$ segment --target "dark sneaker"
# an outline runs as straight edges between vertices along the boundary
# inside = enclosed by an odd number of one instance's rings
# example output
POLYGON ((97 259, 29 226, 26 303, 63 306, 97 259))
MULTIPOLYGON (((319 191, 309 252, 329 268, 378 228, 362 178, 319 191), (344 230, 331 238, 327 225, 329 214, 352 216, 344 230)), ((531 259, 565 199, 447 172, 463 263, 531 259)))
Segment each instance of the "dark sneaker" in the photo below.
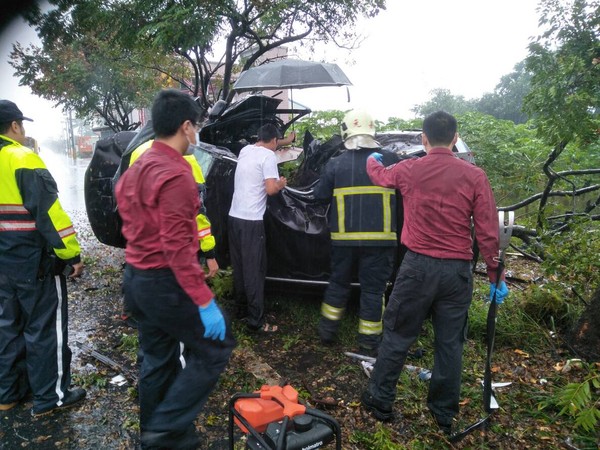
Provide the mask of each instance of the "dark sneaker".
POLYGON ((367 410, 371 412, 376 419, 382 421, 388 421, 394 418, 394 415, 391 404, 381 401, 375 398, 366 390, 361 396, 361 403, 367 410))
POLYGON ((55 404, 47 407, 36 409, 35 405, 32 411, 32 416, 40 416, 48 414, 56 410, 68 408, 75 405, 84 399, 86 395, 86 391, 82 387, 67 391, 67 392, 60 405, 55 404))

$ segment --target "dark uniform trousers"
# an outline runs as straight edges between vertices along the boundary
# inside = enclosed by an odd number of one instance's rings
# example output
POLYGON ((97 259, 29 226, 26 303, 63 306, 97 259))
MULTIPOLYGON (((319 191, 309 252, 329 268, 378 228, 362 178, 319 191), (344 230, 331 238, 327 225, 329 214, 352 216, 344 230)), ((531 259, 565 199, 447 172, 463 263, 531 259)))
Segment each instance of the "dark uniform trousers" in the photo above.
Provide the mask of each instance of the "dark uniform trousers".
POLYGON ((181 288, 171 269, 139 270, 128 265, 125 270, 124 283, 126 302, 138 321, 139 340, 144 356, 141 367, 138 389, 140 406, 140 431, 169 432, 185 432, 193 423, 225 367, 235 346, 235 341, 228 322, 225 341, 212 340, 203 337, 205 330, 199 315, 198 308, 181 288), (180 342, 184 345, 185 364, 180 363, 180 342))
POLYGON ((472 297, 472 274, 470 261, 437 259, 415 253, 409 250, 405 256, 397 275, 394 288, 384 314, 384 332, 375 366, 369 382, 368 390, 372 396, 391 407, 396 395, 397 383, 409 349, 420 333, 423 322, 431 315, 435 336, 434 364, 430 381, 427 406, 441 422, 449 423, 458 412, 461 380, 463 344, 466 338, 468 311, 472 297))
POLYGON ((334 321, 322 316, 319 323, 319 335, 324 339, 330 339, 335 336, 341 324, 341 311, 345 310, 350 295, 353 270, 357 268, 360 288, 359 332, 358 337, 359 345, 368 348, 376 348, 381 338, 381 330, 370 329, 362 324, 368 323, 373 325, 381 323, 384 307, 384 293, 393 271, 393 264, 396 247, 346 246, 337 246, 333 245, 331 251, 331 273, 329 283, 324 296, 324 304, 322 308, 332 307, 340 311, 340 315, 334 321))
POLYGON ((72 353, 68 346, 68 327, 66 278, 62 275, 55 275, 48 273, 44 276, 19 279, 0 272, 0 403, 6 404, 21 400, 27 389, 28 380, 34 395, 34 410, 60 405, 71 383, 70 365, 72 353), (27 369, 26 373, 21 367, 25 351, 27 355, 27 369))

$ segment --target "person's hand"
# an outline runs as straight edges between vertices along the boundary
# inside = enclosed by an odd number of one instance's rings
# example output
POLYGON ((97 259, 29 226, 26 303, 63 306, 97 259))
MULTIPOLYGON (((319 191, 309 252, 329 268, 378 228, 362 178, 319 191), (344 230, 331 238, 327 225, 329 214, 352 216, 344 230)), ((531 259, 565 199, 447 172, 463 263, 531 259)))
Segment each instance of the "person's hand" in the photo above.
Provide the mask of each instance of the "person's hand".
POLYGON ((379 164, 383 164, 383 156, 381 153, 377 152, 374 152, 369 155, 369 158, 372 158, 376 160, 379 164))
POLYGON ((200 306, 198 307, 200 318, 205 328, 204 337, 214 340, 224 340, 226 328, 224 318, 220 309, 216 303, 214 298, 204 307, 200 306))
POLYGON ((279 182, 280 190, 287 186, 287 179, 285 177, 281 176, 279 180, 279 182))
POLYGON ((505 281, 500 281, 500 282, 497 288, 496 283, 490 283, 490 301, 493 301, 495 293, 496 303, 501 305, 509 293, 509 291, 506 285, 505 281))
POLYGON ((214 258, 207 258, 206 260, 206 264, 208 268, 208 272, 206 276, 208 278, 215 276, 219 269, 218 261, 214 258))
POLYGON ((80 261, 72 266, 74 270, 73 271, 69 276, 69 278, 75 278, 81 276, 83 271, 84 267, 83 261, 80 261))

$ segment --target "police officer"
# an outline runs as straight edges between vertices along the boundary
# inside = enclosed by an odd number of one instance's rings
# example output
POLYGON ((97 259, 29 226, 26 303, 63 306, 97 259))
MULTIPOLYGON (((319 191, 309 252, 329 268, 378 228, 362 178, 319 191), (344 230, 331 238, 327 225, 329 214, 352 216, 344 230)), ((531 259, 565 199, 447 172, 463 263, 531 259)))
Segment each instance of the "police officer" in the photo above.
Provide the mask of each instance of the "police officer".
POLYGON ((80 388, 69 390, 71 353, 67 341, 67 305, 66 274, 71 277, 79 277, 83 270, 79 246, 71 220, 59 204, 57 185, 40 157, 24 145, 25 139, 24 120, 32 121, 23 115, 15 103, 0 99, 0 324, 0 410, 10 410, 23 398, 22 380, 16 364, 25 349, 28 378, 33 394, 33 415, 40 415, 75 404, 85 397, 86 391, 80 388))
POLYGON ((318 330, 322 343, 328 344, 334 341, 350 295, 353 269, 357 267, 361 293, 358 330, 358 345, 362 353, 376 354, 382 332, 382 318, 386 285, 392 273, 397 240, 396 229, 396 201, 395 190, 376 186, 371 182, 366 172, 366 160, 370 153, 381 150, 375 139, 375 127, 372 117, 364 111, 352 110, 346 114, 340 127, 346 151, 328 162, 314 191, 315 199, 330 202, 328 217, 331 236, 331 275, 321 310, 322 316, 319 323, 318 330))

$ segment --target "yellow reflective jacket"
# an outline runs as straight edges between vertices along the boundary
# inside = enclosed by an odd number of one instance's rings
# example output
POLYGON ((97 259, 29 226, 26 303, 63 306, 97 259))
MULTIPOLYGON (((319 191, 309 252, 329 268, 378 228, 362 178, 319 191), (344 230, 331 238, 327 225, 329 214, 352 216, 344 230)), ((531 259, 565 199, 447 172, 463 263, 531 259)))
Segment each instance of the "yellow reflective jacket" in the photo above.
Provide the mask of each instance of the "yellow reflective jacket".
MULTIPOLYGON (((204 205, 205 180, 201 168, 196 159, 193 155, 184 155, 184 159, 190 164, 195 181, 198 185, 198 189, 201 200, 201 207, 196 219, 198 231, 198 236, 200 248, 207 258, 214 257, 213 252, 215 245, 215 239, 211 231, 211 225, 206 215, 206 209, 204 205)), ((153 140, 150 140, 137 147, 131 154, 129 165, 130 166, 147 150, 152 146, 153 140)))
POLYGON ((80 248, 71 220, 62 207, 58 199, 58 189, 55 181, 42 160, 34 151, 6 136, 0 134, 0 271, 19 278, 28 279, 37 276, 40 270, 45 273, 52 269, 49 262, 46 266, 44 261, 48 261, 49 251, 69 265, 80 262, 80 248))

